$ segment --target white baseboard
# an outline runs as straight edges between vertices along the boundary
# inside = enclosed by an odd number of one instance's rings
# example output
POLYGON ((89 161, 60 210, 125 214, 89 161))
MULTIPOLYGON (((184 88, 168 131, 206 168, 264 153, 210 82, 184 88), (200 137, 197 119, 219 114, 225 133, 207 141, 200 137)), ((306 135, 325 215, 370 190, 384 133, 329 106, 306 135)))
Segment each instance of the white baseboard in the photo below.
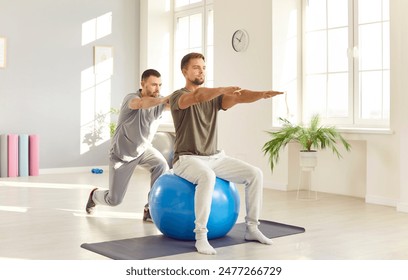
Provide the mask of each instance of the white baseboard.
POLYGON ((408 203, 397 203, 397 211, 402 212, 408 213, 408 203))
POLYGON ((396 207, 397 205, 397 201, 393 199, 386 198, 378 196, 371 196, 369 195, 365 197, 365 202, 368 203, 380 205, 387 206, 396 207))
POLYGON ((264 184, 264 189, 278 190, 281 191, 288 191, 288 186, 285 184, 279 184, 273 183, 270 181, 265 181, 264 184))

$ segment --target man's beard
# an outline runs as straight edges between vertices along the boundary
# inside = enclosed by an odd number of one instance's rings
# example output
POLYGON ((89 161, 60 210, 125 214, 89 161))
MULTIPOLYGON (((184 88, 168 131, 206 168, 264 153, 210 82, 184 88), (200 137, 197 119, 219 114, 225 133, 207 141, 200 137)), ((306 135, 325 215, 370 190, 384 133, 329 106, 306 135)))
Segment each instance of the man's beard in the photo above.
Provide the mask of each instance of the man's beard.
POLYGON ((155 92, 149 91, 147 92, 147 96, 152 97, 158 97, 160 93, 159 92, 155 92))
POLYGON ((195 85, 199 86, 203 84, 204 83, 204 79, 199 79, 197 78, 191 81, 194 85, 195 85))

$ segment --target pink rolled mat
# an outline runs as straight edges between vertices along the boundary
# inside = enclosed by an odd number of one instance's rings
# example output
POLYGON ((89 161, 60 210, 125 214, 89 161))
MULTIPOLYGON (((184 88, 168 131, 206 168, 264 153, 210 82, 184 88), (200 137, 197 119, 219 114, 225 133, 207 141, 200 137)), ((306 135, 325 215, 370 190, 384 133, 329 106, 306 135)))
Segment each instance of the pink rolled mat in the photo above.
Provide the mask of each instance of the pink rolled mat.
POLYGON ((37 135, 30 135, 29 138, 29 175, 32 176, 38 176, 39 174, 39 136, 37 135))
POLYGON ((17 177, 18 175, 18 135, 14 134, 9 134, 8 137, 8 176, 11 177, 17 177))

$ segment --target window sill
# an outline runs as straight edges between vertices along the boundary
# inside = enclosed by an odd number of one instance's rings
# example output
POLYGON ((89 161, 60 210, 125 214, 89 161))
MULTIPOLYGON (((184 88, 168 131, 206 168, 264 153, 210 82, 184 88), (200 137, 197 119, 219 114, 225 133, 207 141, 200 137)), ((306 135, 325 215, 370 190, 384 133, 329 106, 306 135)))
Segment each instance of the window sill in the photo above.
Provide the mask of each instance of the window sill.
POLYGON ((341 127, 337 127, 337 129, 340 133, 349 134, 371 134, 386 135, 390 135, 394 134, 394 131, 389 128, 357 128, 341 127))
MULTIPOLYGON (((362 135, 366 134, 375 135, 391 135, 395 133, 392 129, 388 128, 358 128, 344 127, 336 126, 337 130, 341 133, 346 134, 353 134, 362 135)), ((277 131, 282 127, 273 127, 269 130, 272 131, 277 131)))

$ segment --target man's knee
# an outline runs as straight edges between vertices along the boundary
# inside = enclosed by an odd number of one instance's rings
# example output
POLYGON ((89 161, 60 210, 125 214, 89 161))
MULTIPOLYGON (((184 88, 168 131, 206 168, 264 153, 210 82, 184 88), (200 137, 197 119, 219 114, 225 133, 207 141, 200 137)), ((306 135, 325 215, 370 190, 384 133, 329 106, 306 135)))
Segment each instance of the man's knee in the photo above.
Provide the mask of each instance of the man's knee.
POLYGON ((206 170, 198 171, 197 184, 204 185, 206 185, 211 188, 214 188, 216 180, 216 175, 213 170, 207 169, 209 170, 206 170))
POLYGON ((169 170, 169 166, 166 160, 161 160, 163 161, 160 161, 159 167, 160 169, 163 173, 169 170))
POLYGON ((152 166, 151 171, 152 172, 164 173, 165 172, 169 170, 169 167, 167 161, 163 158, 158 158, 156 163, 152 166))
POLYGON ((106 200, 106 202, 107 202, 109 206, 117 206, 122 203, 123 199, 123 197, 116 197, 114 196, 110 197, 108 196, 106 200))
POLYGON ((263 173, 261 169, 255 166, 251 166, 250 171, 252 181, 253 180, 263 180, 263 173))

